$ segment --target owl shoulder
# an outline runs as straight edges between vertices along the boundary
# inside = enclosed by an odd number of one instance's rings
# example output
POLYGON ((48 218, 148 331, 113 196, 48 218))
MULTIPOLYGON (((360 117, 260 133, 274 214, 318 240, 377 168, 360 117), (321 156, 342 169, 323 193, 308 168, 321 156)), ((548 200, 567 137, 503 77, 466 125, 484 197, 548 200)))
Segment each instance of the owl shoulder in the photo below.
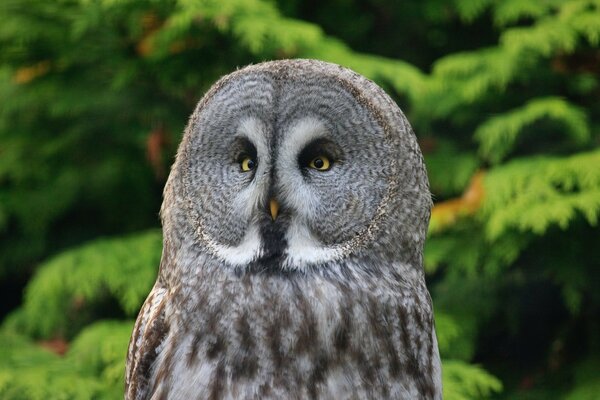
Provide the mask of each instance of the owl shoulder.
POLYGON ((158 348, 169 330, 165 318, 165 306, 167 302, 168 291, 158 279, 143 305, 137 318, 129 344, 126 369, 125 396, 127 400, 145 399, 148 391, 148 381, 150 377, 151 368, 158 354, 158 348))

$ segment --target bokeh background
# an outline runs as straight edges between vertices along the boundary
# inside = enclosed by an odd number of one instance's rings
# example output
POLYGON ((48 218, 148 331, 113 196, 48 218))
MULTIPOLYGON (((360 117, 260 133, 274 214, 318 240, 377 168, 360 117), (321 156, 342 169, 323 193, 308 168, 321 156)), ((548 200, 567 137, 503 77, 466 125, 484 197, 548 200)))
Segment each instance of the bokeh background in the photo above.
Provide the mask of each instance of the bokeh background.
POLYGON ((433 298, 444 373, 445 399, 600 399, 600 46, 600 1, 572 0, 327 0, 0 0, 0 399, 117 399, 122 397, 125 350, 136 314, 156 276, 161 250, 161 234, 158 216, 162 189, 186 122, 199 98, 219 77, 249 63, 282 58, 315 58, 344 65, 376 81, 397 101, 413 125, 425 157, 435 202, 425 256, 425 269, 433 298))

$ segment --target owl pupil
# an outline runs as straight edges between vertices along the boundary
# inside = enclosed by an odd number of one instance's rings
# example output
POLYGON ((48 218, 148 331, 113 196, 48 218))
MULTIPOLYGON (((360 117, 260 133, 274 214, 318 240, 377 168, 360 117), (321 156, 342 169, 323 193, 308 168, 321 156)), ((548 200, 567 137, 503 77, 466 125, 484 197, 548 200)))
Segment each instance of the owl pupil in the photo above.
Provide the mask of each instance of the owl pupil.
POLYGON ((320 158, 316 158, 313 162, 315 167, 318 169, 323 168, 324 164, 324 161, 320 158))
POLYGON ((247 162, 247 166, 249 170, 251 170, 255 168, 255 161, 253 159, 249 159, 247 162))

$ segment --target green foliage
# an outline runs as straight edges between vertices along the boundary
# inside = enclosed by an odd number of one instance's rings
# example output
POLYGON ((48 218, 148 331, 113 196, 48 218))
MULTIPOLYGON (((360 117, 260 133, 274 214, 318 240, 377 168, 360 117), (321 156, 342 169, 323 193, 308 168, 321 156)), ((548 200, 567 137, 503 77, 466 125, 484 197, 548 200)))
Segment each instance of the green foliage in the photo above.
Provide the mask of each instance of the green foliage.
MULTIPOLYGON (((558 98, 536 98, 519 109, 508 112, 503 115, 492 117, 479 126, 473 135, 481 143, 480 152, 484 158, 494 163, 501 161, 513 148, 520 134, 535 123, 543 119, 550 119, 560 123, 559 127, 561 132, 569 136, 576 143, 586 143, 590 138, 589 128, 585 114, 579 109, 558 98)), ((547 134, 547 131, 535 130, 542 134, 547 134)))
MULTIPOLYGON (((600 3, 585 1, 511 2, 456 1, 457 12, 463 20, 472 23, 488 13, 499 29, 497 45, 447 55, 434 63, 431 77, 425 81, 425 91, 414 104, 416 122, 440 143, 426 156, 433 192, 443 199, 459 190, 468 190, 469 179, 457 179, 463 170, 484 168, 483 194, 478 212, 470 212, 469 193, 451 203, 437 205, 440 211, 456 210, 452 225, 440 224, 434 211, 429 239, 426 245, 425 262, 427 271, 437 277, 433 295, 437 313, 442 315, 438 331, 448 330, 451 334, 440 334, 440 347, 445 357, 463 360, 496 351, 477 343, 477 338, 511 336, 527 330, 528 314, 541 312, 527 309, 520 296, 530 296, 542 279, 557 285, 563 307, 571 313, 552 337, 557 343, 582 334, 572 324, 590 325, 589 317, 598 311, 600 303, 592 282, 598 279, 594 264, 597 259, 598 216, 600 212, 600 161, 597 148, 600 111, 597 96, 598 80, 585 60, 597 51, 600 3), (456 158, 457 148, 467 157, 476 153, 468 139, 475 139, 480 159, 474 166, 464 167, 465 161, 456 158)), ((558 383, 548 392, 541 384, 514 398, 551 398, 562 392, 573 371, 562 365, 558 383)), ((576 380, 574 393, 588 393, 592 398, 599 395, 596 380, 576 380)), ((549 353, 551 344, 541 339, 528 345, 544 342, 549 353)), ((588 344, 598 340, 598 334, 592 334, 588 344)), ((577 339, 569 345, 577 347, 581 344, 577 339)), ((538 360, 538 368, 547 368, 538 360)))
POLYGON ((486 178, 486 192, 488 196, 482 211, 486 224, 486 232, 490 238, 496 238, 512 230, 531 232, 538 235, 543 235, 551 225, 555 224, 565 230, 580 213, 591 225, 597 225, 600 211, 600 150, 588 151, 564 158, 548 157, 542 156, 516 160, 491 171, 486 178))
POLYGON ((123 359, 133 324, 129 322, 106 321, 93 324, 86 328, 74 342, 68 353, 63 357, 55 355, 22 337, 11 333, 0 333, 0 398, 7 400, 88 399, 113 399, 122 397, 124 370, 123 359))
POLYGON ((494 4, 494 22, 500 26, 504 26, 517 23, 521 20, 529 18, 536 19, 546 15, 551 12, 553 8, 560 4, 561 0, 552 0, 536 2, 527 2, 516 0, 507 0, 505 1, 499 1, 494 4))
MULTIPOLYGON (((433 151, 425 154, 425 161, 430 179, 430 186, 433 193, 440 197, 456 196, 462 192, 477 169, 479 165, 476 155, 470 152, 463 151, 459 151, 452 142, 440 140, 433 151)), ((434 200, 440 200, 435 197, 434 200)))
POLYGON ((109 300, 115 300, 122 314, 134 318, 154 282, 160 258, 161 238, 160 231, 153 231, 126 237, 96 240, 79 248, 64 252, 43 264, 34 278, 30 281, 25 294, 24 306, 9 318, 6 324, 10 330, 26 333, 31 336, 49 338, 57 336, 71 336, 86 324, 107 312, 107 306, 115 307, 109 300))
POLYGON ((597 399, 598 395, 600 392, 600 379, 598 379, 598 372, 600 369, 600 358, 591 357, 576 367, 575 377, 577 384, 575 389, 568 393, 564 400, 590 400, 597 399))
POLYGON ((405 62, 353 52, 341 41, 325 35, 318 26, 305 22, 283 17, 273 3, 260 0, 234 0, 226 2, 208 1, 180 1, 175 11, 165 22, 165 28, 156 33, 157 57, 168 56, 170 46, 187 36, 200 19, 214 25, 219 32, 232 35, 240 45, 259 59, 277 58, 315 58, 345 65, 371 78, 384 80, 395 88, 398 92, 414 97, 422 89, 423 75, 418 69, 405 62))
POLYGON ((134 322, 108 321, 102 321, 86 327, 73 342, 67 356, 77 368, 80 371, 99 378, 110 387, 114 387, 114 392, 118 393, 124 385, 125 367, 122 359, 126 353, 134 322))
POLYGON ((444 368, 444 392, 447 399, 512 398, 599 398, 598 363, 592 353, 600 338, 593 318, 600 311, 598 227, 600 208, 600 76, 600 3, 596 0, 470 0, 406 2, 359 0, 317 2, 264 0, 67 0, 44 2, 37 0, 3 0, 0 5, 0 173, 0 290, 30 277, 22 305, 4 320, 0 335, 0 397, 8 399, 76 399, 121 397, 123 361, 131 324, 157 273, 161 243, 157 214, 161 191, 183 127, 198 99, 216 79, 242 65, 278 58, 316 58, 345 65, 374 80, 395 98, 412 122, 422 147, 436 204, 424 257, 436 313, 436 324, 444 368), (69 352, 63 357, 55 356, 30 340, 40 338, 69 340, 69 352))
POLYGON ((491 0, 455 0, 454 3, 457 11, 459 15, 463 20, 467 22, 471 22, 485 11, 493 1, 491 0))
POLYGON ((436 330, 438 333, 437 337, 439 349, 442 356, 446 355, 450 350, 453 343, 461 334, 461 329, 457 322, 450 316, 441 312, 436 312, 435 319, 436 330))
MULTIPOLYGON (((425 94, 418 99, 419 117, 425 119, 438 118, 455 120, 464 117, 460 109, 468 106, 473 112, 473 106, 485 108, 481 111, 489 112, 489 107, 498 102, 496 96, 511 94, 508 85, 531 84, 530 77, 534 78, 534 84, 538 77, 565 79, 548 70, 548 58, 552 57, 556 58, 575 53, 580 48, 591 45, 596 47, 600 33, 600 4, 596 1, 574 1, 561 2, 556 7, 556 11, 535 19, 533 24, 529 26, 509 28, 500 33, 500 40, 497 46, 449 55, 436 62, 425 94)), ((501 6, 499 13, 501 22, 505 22, 528 14, 522 9, 527 5, 518 10, 507 5, 503 6, 517 11, 511 18, 501 6)), ((471 0, 458 3, 472 4, 481 3, 481 1, 471 0)), ((547 91, 553 86, 544 82, 547 91)), ((530 7, 537 2, 527 1, 530 7)))
POLYGON ((443 365, 444 399, 450 400, 485 399, 495 392, 499 392, 502 388, 501 382, 496 378, 492 376, 479 367, 459 361, 448 361, 443 365))

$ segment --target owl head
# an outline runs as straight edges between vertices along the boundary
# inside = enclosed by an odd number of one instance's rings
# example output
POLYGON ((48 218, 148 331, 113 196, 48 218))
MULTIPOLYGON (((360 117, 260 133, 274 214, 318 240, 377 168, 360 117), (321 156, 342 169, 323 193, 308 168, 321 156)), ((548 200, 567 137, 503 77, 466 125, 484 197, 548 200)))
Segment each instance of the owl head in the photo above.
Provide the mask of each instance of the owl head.
POLYGON ((284 60, 251 65, 224 77, 216 83, 200 101, 189 121, 166 187, 162 210, 165 244, 174 251, 185 247, 219 260, 225 268, 283 273, 291 271, 324 270, 334 261, 368 259, 374 267, 399 262, 420 267, 431 204, 427 178, 420 151, 410 126, 400 109, 375 83, 342 66, 312 60, 284 60))

